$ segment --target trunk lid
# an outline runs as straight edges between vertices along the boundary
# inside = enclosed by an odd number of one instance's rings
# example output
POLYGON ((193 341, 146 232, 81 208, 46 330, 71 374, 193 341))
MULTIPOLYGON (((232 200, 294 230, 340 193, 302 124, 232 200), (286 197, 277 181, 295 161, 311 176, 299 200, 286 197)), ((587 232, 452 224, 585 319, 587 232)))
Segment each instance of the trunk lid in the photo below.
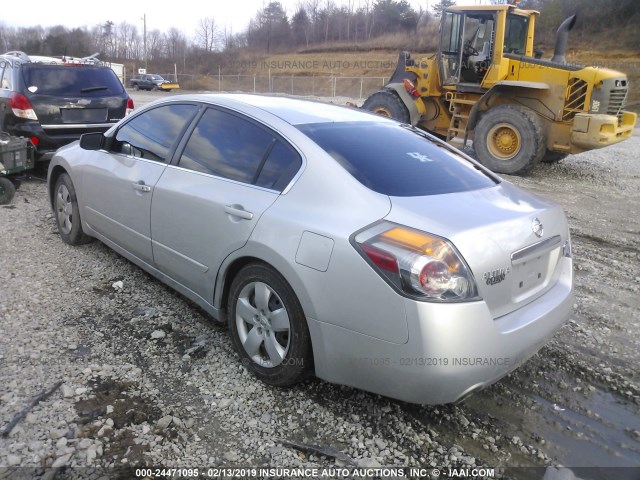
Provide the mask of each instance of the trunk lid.
POLYGON ((391 197, 392 209, 385 219, 447 238, 455 246, 467 263, 473 273, 480 295, 488 306, 495 319, 523 306, 541 296, 557 282, 559 275, 558 265, 563 253, 563 247, 568 235, 567 222, 563 210, 558 206, 504 182, 495 187, 459 193, 417 197, 391 197))

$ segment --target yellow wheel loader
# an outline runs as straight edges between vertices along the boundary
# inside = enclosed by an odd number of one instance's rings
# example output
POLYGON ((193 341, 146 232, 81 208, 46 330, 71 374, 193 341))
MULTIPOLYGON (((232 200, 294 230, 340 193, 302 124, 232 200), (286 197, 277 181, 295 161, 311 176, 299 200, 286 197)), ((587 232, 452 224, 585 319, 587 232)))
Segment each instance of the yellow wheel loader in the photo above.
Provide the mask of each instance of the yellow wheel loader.
POLYGON ((441 19, 439 51, 437 55, 413 60, 408 52, 402 52, 396 69, 389 83, 365 101, 363 108, 421 128, 452 143, 459 142, 465 146, 471 139, 478 160, 492 171, 509 174, 525 174, 538 162, 556 162, 569 155, 617 143, 631 136, 637 117, 635 113, 624 111, 629 85, 625 74, 608 69, 567 64, 565 57, 568 33, 575 23, 576 16, 568 17, 558 29, 554 55, 550 60, 541 59, 543 52, 534 49, 534 32, 538 11, 520 9, 511 4, 462 7, 457 5, 444 11, 441 19))

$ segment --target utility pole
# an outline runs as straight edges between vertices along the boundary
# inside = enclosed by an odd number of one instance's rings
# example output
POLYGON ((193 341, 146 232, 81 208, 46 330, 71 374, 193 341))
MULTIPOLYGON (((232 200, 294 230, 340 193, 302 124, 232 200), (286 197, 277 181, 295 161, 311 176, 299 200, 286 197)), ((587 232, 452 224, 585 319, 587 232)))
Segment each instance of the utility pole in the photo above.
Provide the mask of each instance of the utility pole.
POLYGON ((146 17, 146 13, 144 13, 142 18, 143 22, 143 45, 144 53, 145 71, 147 70, 148 66, 147 44, 147 40, 146 17))

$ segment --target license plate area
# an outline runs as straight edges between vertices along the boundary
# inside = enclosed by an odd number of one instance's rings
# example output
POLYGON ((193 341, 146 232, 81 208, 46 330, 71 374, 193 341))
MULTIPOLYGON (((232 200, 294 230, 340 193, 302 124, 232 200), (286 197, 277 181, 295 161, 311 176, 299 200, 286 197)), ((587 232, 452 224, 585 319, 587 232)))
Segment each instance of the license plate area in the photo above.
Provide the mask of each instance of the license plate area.
POLYGON ((106 122, 107 119, 108 109, 104 108, 61 108, 60 110, 63 123, 95 123, 106 122))

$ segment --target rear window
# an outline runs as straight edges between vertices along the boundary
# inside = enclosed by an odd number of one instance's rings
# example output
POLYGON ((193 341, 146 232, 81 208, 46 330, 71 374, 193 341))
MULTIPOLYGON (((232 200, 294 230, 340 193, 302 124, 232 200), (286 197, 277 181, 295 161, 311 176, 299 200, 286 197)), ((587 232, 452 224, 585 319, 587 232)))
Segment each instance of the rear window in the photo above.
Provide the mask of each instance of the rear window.
POLYGON ((120 81, 113 71, 107 67, 83 66, 69 66, 28 64, 22 66, 25 85, 29 92, 44 95, 82 97, 100 97, 114 95, 120 95, 124 93, 124 89, 120 81))
POLYGON ((487 188, 495 185, 497 181, 477 168, 474 164, 410 129, 391 122, 338 122, 300 125, 296 127, 308 136, 329 154, 354 177, 365 186, 379 193, 392 196, 420 196, 452 193, 487 188))

